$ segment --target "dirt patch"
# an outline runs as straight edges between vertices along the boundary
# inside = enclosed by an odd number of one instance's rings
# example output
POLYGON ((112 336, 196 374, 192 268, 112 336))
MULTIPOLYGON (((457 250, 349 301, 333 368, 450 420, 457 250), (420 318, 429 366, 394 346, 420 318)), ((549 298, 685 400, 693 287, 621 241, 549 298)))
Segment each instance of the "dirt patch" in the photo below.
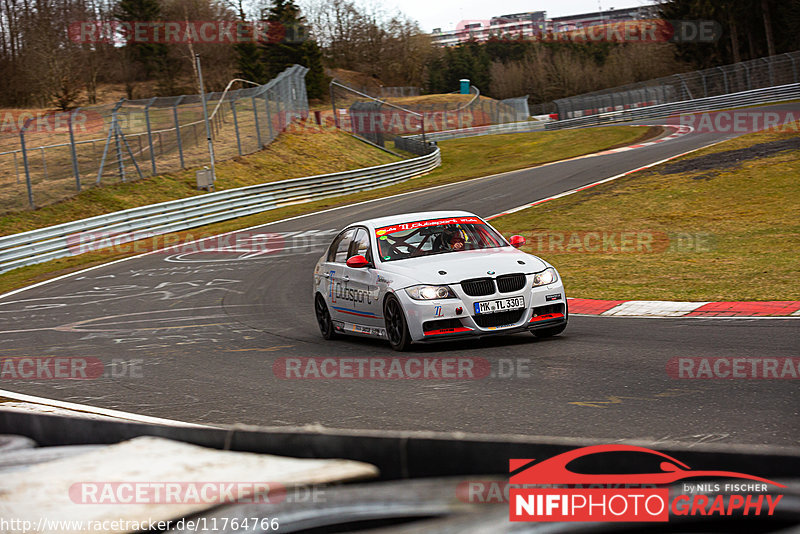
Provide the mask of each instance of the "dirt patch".
MULTIPOLYGON (((746 148, 719 152, 664 165, 657 171, 663 175, 675 174, 736 167, 745 161, 768 157, 781 152, 793 150, 800 150, 800 136, 757 144, 746 148)), ((713 178, 713 173, 701 176, 705 178, 713 178)))

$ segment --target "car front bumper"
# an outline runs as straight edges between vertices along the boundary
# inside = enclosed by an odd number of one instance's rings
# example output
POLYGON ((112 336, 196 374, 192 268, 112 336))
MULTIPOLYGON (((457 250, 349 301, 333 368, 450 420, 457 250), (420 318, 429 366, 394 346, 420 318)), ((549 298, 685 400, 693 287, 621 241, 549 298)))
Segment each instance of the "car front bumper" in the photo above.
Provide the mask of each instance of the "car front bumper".
POLYGON ((458 298, 424 301, 411 299, 403 289, 396 292, 405 312, 409 330, 412 340, 417 343, 427 343, 455 339, 502 335, 553 327, 566 323, 568 318, 566 295, 560 279, 557 283, 531 289, 529 285, 525 289, 511 293, 496 293, 492 295, 473 297, 463 294, 457 286, 452 286, 458 298), (525 307, 518 314, 507 312, 496 314, 474 314, 474 304, 478 302, 508 298, 522 296, 525 300, 525 307))

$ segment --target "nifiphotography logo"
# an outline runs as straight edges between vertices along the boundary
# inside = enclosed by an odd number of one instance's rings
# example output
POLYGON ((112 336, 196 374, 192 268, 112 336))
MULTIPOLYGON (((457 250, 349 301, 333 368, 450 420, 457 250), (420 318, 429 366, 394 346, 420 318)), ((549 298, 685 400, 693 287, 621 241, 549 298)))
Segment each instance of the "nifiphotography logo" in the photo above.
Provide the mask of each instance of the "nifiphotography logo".
POLYGON ((786 487, 781 484, 756 476, 728 471, 694 470, 678 460, 661 452, 637 446, 613 444, 586 447, 563 453, 539 462, 532 459, 509 459, 510 480, 509 501, 511 521, 564 522, 570 521, 617 522, 668 522, 671 516, 700 515, 706 516, 757 515, 772 516, 783 495, 757 494, 767 491, 767 486, 786 487), (650 454, 659 464, 659 470, 648 473, 600 474, 583 474, 576 469, 591 465, 592 456, 602 453, 650 454), (682 480, 696 477, 720 479, 739 479, 731 482, 684 484, 683 492, 671 495, 668 485, 682 480), (712 495, 723 490, 725 494, 712 495))

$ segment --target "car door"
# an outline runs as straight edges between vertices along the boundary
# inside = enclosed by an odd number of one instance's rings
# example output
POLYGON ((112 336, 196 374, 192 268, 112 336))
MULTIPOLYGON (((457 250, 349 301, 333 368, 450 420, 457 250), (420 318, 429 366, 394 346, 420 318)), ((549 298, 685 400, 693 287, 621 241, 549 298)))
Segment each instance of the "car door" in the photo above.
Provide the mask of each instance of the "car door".
POLYGON ((357 227, 348 252, 348 258, 357 255, 362 255, 370 262, 370 266, 359 268, 352 268, 345 265, 343 271, 348 290, 348 298, 352 298, 352 310, 360 315, 355 316, 352 322, 365 325, 381 327, 384 325, 379 297, 379 289, 377 283, 377 272, 374 266, 370 234, 365 227, 357 227))
POLYGON ((332 319, 340 322, 346 320, 345 315, 340 309, 341 297, 343 293, 344 281, 346 262, 355 232, 355 228, 348 228, 335 237, 328 250, 326 261, 324 264, 324 276, 327 280, 326 294, 332 319))

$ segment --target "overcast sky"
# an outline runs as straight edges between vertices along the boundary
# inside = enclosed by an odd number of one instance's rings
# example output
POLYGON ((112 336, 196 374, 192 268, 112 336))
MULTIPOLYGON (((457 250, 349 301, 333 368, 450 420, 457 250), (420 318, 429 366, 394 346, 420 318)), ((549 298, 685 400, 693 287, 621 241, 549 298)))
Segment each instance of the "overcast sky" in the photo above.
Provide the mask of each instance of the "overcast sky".
POLYGON ((499 15, 533 11, 546 11, 548 17, 554 17, 598 11, 598 4, 604 9, 634 7, 654 4, 652 0, 551 0, 500 0, 496 1, 486 0, 383 0, 383 4, 387 9, 393 4, 401 11, 419 22, 424 31, 429 32, 434 28, 445 30, 455 29, 457 23, 461 20, 471 19, 486 20, 499 15))

